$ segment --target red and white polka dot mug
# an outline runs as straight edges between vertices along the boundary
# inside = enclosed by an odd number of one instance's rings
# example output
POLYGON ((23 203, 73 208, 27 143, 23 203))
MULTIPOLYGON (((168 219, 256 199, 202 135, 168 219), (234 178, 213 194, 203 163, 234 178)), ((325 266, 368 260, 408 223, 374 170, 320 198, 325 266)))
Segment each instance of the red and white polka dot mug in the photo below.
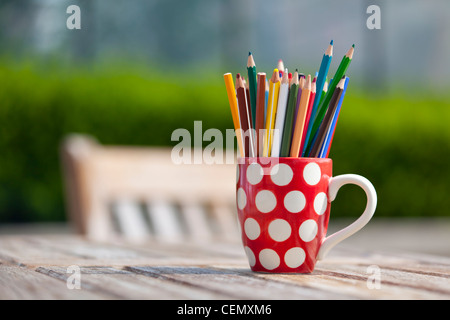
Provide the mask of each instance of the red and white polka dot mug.
POLYGON ((323 258, 333 246, 356 232, 366 225, 373 215, 376 207, 377 197, 373 185, 365 178, 358 175, 349 174, 332 177, 332 160, 320 158, 241 158, 237 168, 237 198, 238 216, 243 244, 252 271, 308 273, 312 272, 317 261, 323 258), (326 238, 331 203, 342 185, 353 184, 360 186, 367 194, 367 205, 364 212, 354 223, 326 238))

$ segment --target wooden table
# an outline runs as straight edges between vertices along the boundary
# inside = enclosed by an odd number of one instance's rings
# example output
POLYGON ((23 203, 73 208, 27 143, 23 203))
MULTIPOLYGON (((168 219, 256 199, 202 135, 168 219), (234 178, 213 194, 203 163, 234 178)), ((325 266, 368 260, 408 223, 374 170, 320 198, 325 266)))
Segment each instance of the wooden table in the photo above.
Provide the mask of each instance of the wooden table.
POLYGON ((32 235, 2 234, 0 238, 0 299, 7 299, 214 299, 284 299, 450 299, 450 257, 426 255, 417 253, 396 253, 369 251, 343 245, 337 246, 324 261, 319 262, 313 274, 275 274, 255 273, 250 271, 240 243, 188 243, 166 244, 157 243, 135 244, 118 243, 114 244, 94 243, 72 234, 37 234, 32 235))

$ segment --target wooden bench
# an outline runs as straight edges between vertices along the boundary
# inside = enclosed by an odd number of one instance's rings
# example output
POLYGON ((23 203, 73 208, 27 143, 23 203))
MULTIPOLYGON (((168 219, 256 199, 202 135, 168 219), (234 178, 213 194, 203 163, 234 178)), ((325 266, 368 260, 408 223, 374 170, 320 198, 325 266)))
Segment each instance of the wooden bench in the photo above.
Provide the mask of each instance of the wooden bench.
POLYGON ((99 240, 124 239, 137 242, 153 239, 160 241, 182 241, 186 239, 201 241, 212 239, 237 239, 237 221, 235 203, 235 188, 236 170, 235 165, 176 164, 171 160, 171 148, 156 148, 113 146, 102 146, 92 138, 80 135, 71 135, 64 140, 61 155, 64 172, 67 200, 67 208, 71 222, 75 225, 78 232, 92 239, 99 240))

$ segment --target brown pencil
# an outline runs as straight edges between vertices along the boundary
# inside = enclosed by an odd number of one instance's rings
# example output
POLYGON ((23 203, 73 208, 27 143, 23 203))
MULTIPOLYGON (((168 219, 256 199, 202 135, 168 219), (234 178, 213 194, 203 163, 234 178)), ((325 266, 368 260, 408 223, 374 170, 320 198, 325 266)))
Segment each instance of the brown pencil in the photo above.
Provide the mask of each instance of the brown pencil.
POLYGON ((244 147, 245 157, 254 157, 253 140, 251 129, 252 129, 251 122, 251 115, 248 109, 246 90, 242 77, 237 73, 236 89, 240 120, 242 132, 242 138, 244 143, 244 147))
POLYGON ((310 153, 308 157, 315 157, 315 158, 319 157, 321 147, 323 143, 329 128, 331 124, 332 120, 334 114, 340 99, 341 94, 342 94, 345 82, 345 75, 339 82, 336 86, 331 99, 330 103, 323 120, 319 128, 318 134, 310 153))
POLYGON ((257 84, 256 107, 255 130, 256 131, 255 140, 255 144, 256 152, 257 156, 263 156, 263 135, 264 137, 263 131, 259 131, 264 129, 264 117, 265 101, 266 73, 261 72, 257 74, 257 84))

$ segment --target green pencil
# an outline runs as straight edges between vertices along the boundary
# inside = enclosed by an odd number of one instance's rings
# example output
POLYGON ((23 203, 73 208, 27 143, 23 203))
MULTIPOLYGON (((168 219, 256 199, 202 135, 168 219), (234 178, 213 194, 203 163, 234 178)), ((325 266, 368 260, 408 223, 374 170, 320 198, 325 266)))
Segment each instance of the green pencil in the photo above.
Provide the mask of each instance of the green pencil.
POLYGON ((354 43, 352 46, 343 58, 330 84, 329 84, 327 93, 324 98, 319 105, 313 124, 311 131, 305 151, 305 156, 308 156, 318 129, 323 119, 328 107, 330 101, 337 85, 342 78, 351 62, 353 56, 354 50, 354 43))
POLYGON ((256 78, 257 76, 255 63, 251 52, 249 52, 248 60, 247 64, 248 78, 249 83, 250 102, 252 117, 252 122, 253 128, 254 128, 256 120, 256 105, 257 87, 257 83, 256 78))
POLYGON ((280 157, 289 157, 290 151, 291 141, 293 129, 294 117, 295 110, 297 99, 299 83, 298 75, 298 71, 295 71, 294 75, 293 75, 289 93, 287 109, 286 110, 285 120, 283 129, 282 144, 281 143, 280 157))

